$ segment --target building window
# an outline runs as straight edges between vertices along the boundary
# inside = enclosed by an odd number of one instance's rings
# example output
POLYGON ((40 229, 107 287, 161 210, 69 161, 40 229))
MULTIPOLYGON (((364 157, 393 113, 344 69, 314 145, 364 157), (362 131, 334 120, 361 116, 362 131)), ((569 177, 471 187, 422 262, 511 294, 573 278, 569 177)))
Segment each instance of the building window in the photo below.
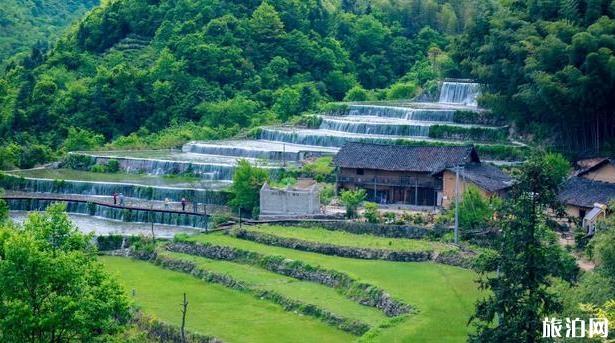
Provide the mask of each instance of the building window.
POLYGON ((580 219, 583 219, 586 215, 586 210, 582 209, 579 209, 579 215, 580 219))
POLYGON ((356 174, 359 175, 364 175, 364 169, 356 169, 356 174))

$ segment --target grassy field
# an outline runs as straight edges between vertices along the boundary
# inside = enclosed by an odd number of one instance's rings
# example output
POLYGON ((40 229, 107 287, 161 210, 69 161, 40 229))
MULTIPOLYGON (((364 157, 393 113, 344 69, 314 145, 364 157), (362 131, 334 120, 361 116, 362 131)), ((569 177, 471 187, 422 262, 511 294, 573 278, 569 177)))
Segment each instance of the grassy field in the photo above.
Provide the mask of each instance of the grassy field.
POLYGON ((259 289, 273 291, 287 297, 318 306, 331 312, 348 318, 362 321, 372 326, 376 326, 388 318, 381 311, 375 308, 361 305, 343 296, 333 289, 316 283, 299 280, 271 272, 257 267, 225 261, 213 260, 184 254, 169 252, 161 253, 175 259, 187 260, 195 263, 206 270, 218 273, 227 274, 236 280, 242 281, 259 289))
POLYGON ((128 291, 135 290, 135 301, 145 312, 171 324, 179 325, 181 320, 180 305, 183 292, 187 294, 189 304, 187 318, 187 330, 215 336, 226 342, 352 342, 355 337, 312 318, 284 311, 281 307, 264 300, 257 299, 248 294, 226 288, 220 285, 206 283, 183 273, 169 271, 144 262, 118 257, 101 257, 100 259, 109 271, 114 272, 128 291))
POLYGON ((192 240, 234 247, 270 255, 278 255, 346 273, 352 277, 382 288, 392 295, 416 307, 420 313, 407 317, 403 322, 375 333, 371 340, 377 342, 465 342, 468 331, 466 324, 474 309, 474 304, 481 294, 475 285, 476 274, 468 270, 434 263, 415 263, 372 260, 361 260, 324 255, 264 245, 220 234, 194 236, 192 240))
POLYGON ((442 243, 423 240, 396 238, 390 238, 367 235, 354 234, 342 231, 334 231, 316 227, 312 228, 276 226, 270 225, 261 225, 256 227, 248 227, 247 230, 264 233, 280 237, 296 239, 313 242, 330 244, 334 245, 376 249, 386 249, 400 251, 434 251, 439 252, 449 250, 457 250, 454 246, 442 243))

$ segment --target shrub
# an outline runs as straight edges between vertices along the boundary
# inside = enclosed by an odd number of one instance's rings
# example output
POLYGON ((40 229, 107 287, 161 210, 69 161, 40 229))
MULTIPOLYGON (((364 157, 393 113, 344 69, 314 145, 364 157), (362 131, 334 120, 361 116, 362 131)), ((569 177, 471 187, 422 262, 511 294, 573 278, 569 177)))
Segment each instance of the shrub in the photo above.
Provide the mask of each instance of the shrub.
POLYGON ((115 173, 119 171, 119 166, 120 168, 119 161, 115 159, 109 159, 106 166, 106 172, 111 173, 115 173))
POLYGON ((369 93, 363 88, 359 85, 353 87, 347 92, 345 97, 344 98, 345 101, 367 101, 369 97, 369 93))
POLYGON ((346 208, 346 213, 347 217, 352 218, 356 216, 357 209, 366 198, 366 191, 363 189, 357 189, 355 190, 346 190, 341 193, 341 201, 346 208))
POLYGON ((301 171, 304 176, 315 178, 314 179, 319 182, 335 182, 333 159, 331 156, 326 156, 318 158, 312 162, 309 162, 303 165, 301 171))
POLYGON ((106 169, 105 165, 98 164, 94 164, 96 165, 91 166, 90 171, 96 173, 106 173, 106 169))
POLYGON ((402 99, 410 99, 417 95, 418 87, 413 83, 407 82, 409 83, 397 83, 393 85, 388 89, 386 93, 387 99, 391 100, 402 99))
POLYGON ((74 154, 68 154, 61 163, 61 167, 77 170, 81 170, 86 171, 90 170, 96 161, 94 157, 88 155, 74 154))
POLYGON ((102 146, 105 140, 103 135, 94 133, 94 132, 87 130, 73 127, 69 127, 67 137, 62 146, 65 151, 89 150, 102 146))
POLYGON ((379 223, 380 221, 380 216, 378 210, 378 205, 375 203, 371 202, 367 202, 364 206, 365 211, 364 212, 364 216, 366 219, 368 223, 379 223))

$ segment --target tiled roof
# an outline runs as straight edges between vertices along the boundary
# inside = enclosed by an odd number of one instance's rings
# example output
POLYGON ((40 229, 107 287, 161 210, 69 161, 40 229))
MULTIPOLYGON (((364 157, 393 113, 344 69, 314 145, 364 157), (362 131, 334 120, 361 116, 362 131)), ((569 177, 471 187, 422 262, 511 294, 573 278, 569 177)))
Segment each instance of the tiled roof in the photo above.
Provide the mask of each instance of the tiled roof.
POLYGON ((378 170, 423 172, 436 173, 448 168, 474 162, 480 162, 479 158, 473 146, 431 146, 417 147, 397 145, 391 145, 364 143, 352 142, 344 145, 335 157, 334 162, 337 167, 346 168, 374 169, 378 170))
POLYGON ((575 176, 581 176, 588 173, 598 169, 605 165, 610 163, 615 165, 615 160, 608 158, 594 158, 596 159, 584 160, 576 163, 583 168, 575 172, 575 176))
POLYGON ((590 180, 580 177, 574 177, 574 176, 567 180, 562 187, 559 194, 559 200, 566 204, 582 207, 592 208, 595 203, 608 204, 610 200, 615 199, 615 184, 592 180, 590 180))
MULTIPOLYGON (((461 172, 460 175, 466 179, 471 181, 480 187, 490 192, 496 192, 511 187, 513 182, 512 178, 495 166, 483 164, 467 164, 461 172)), ((454 172, 454 170, 450 169, 449 170, 454 172)))

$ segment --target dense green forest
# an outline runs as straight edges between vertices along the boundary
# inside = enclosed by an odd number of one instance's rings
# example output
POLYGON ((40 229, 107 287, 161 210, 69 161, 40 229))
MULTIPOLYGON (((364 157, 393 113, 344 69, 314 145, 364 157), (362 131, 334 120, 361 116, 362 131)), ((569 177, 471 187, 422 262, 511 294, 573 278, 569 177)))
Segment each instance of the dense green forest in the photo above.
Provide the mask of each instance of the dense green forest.
POLYGON ((36 51, 22 63, 9 65, 0 84, 0 100, 1 108, 0 135, 7 143, 17 143, 5 149, 5 161, 11 160, 23 167, 49 158, 50 150, 62 147, 69 132, 87 135, 84 131, 68 130, 75 127, 102 134, 106 141, 138 131, 140 136, 163 129, 174 123, 196 122, 202 125, 198 138, 215 138, 236 133, 239 128, 286 120, 291 116, 315 109, 324 102, 343 99, 349 90, 361 97, 365 89, 382 89, 393 85, 395 92, 379 92, 378 96, 389 94, 415 95, 419 87, 446 74, 457 74, 451 59, 442 51, 449 45, 448 34, 460 33, 474 15, 472 2, 456 0, 440 4, 432 0, 403 1, 355 2, 280 0, 239 2, 203 0, 120 0, 109 2, 93 11, 61 39, 53 50, 44 56, 36 51))
POLYGON ((0 4, 0 65, 10 57, 16 54, 29 51, 34 44, 40 49, 46 48, 49 40, 57 38, 70 23, 79 18, 89 9, 99 4, 99 0, 2 0, 0 4))
POLYGON ((520 1, 350 0, 278 0, 233 2, 226 0, 118 0, 105 2, 68 30, 49 53, 34 47, 30 55, 6 67, 0 82, 0 155, 4 168, 13 165, 25 167, 51 159, 57 151, 94 147, 113 140, 116 147, 169 146, 182 139, 211 139, 231 136, 244 128, 284 121, 300 113, 314 111, 329 101, 411 97, 422 91, 431 91, 442 77, 473 77, 487 87, 481 103, 515 122, 517 130, 530 139, 567 152, 595 153, 598 148, 612 149, 615 135, 614 104, 610 94, 615 94, 615 21, 613 0, 524 0, 520 1))
POLYGON ((530 132, 553 147, 566 152, 574 151, 589 155, 601 149, 615 151, 615 35, 615 0, 510 0, 501 4, 484 1, 477 11, 476 19, 455 42, 451 49, 456 60, 461 66, 463 71, 470 74, 488 87, 490 94, 483 99, 487 106, 506 114, 517 123, 522 131, 530 132))

